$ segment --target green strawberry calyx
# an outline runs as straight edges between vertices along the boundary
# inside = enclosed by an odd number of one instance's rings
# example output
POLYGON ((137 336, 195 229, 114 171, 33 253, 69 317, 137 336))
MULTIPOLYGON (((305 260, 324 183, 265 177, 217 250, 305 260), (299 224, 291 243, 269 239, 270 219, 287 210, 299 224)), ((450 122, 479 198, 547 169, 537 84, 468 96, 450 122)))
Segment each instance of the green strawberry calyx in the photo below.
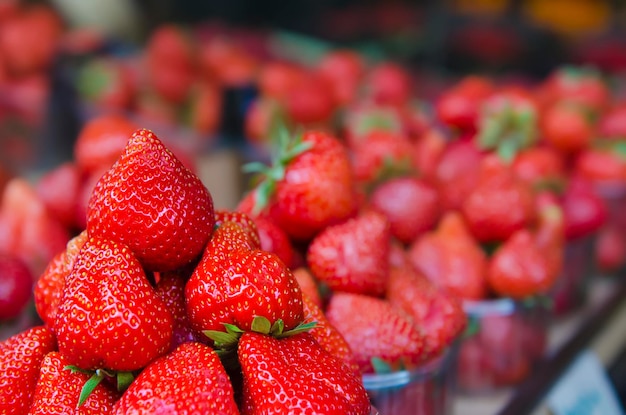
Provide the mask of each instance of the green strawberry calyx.
POLYGON ((91 376, 82 387, 77 407, 79 407, 83 405, 94 390, 105 378, 116 378, 117 390, 122 392, 128 388, 134 379, 134 374, 131 372, 115 372, 103 369, 89 370, 82 369, 73 365, 69 365, 64 367, 65 370, 69 370, 73 373, 81 373, 90 374, 91 376))
POLYGON ((253 214, 257 215, 267 207, 271 198, 275 191, 277 183, 284 179, 287 166, 297 157, 312 148, 313 144, 310 142, 303 141, 303 134, 299 134, 292 136, 286 126, 282 125, 276 128, 277 151, 274 157, 272 157, 272 164, 269 166, 261 162, 253 162, 243 165, 243 172, 257 174, 259 181, 254 191, 255 192, 253 214))
MULTIPOLYGON (((306 332, 314 328, 318 324, 314 321, 306 321, 301 323, 293 329, 285 331, 283 319, 279 319, 272 323, 265 316, 255 316, 251 325, 251 331, 260 333, 270 335, 276 338, 285 338, 299 333, 306 332)), ((202 332, 214 342, 214 346, 218 349, 229 349, 235 346, 241 336, 245 331, 235 325, 227 323, 223 323, 224 327, 226 331, 212 330, 206 330, 202 332)))

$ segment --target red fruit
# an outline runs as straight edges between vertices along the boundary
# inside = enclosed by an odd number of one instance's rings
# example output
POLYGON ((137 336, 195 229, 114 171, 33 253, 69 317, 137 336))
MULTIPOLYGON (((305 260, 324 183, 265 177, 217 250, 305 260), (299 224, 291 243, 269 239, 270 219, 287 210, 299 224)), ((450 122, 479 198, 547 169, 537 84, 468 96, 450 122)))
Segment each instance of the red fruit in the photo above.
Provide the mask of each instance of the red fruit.
POLYGON ((99 180, 109 169, 108 167, 102 170, 87 174, 83 179, 81 183, 81 188, 76 202, 75 221, 77 228, 82 230, 86 229, 87 223, 87 212, 90 198, 99 180))
POLYGON ((626 138, 626 104, 620 103, 600 116, 602 117, 598 122, 598 133, 599 137, 618 140, 626 138))
POLYGON ((222 209, 215 210, 215 225, 219 226, 225 222, 234 222, 240 225, 250 239, 252 249, 257 249, 261 247, 261 242, 257 226, 256 219, 252 219, 249 215, 243 212, 222 210, 222 209))
POLYGON ((105 114, 93 118, 87 121, 83 126, 76 140, 74 147, 74 157, 79 168, 89 174, 93 174, 96 172, 103 172, 111 167, 121 155, 130 137, 137 128, 134 123, 124 116, 116 114, 105 114))
POLYGON ((303 303, 304 317, 305 321, 315 322, 315 326, 309 332, 324 349, 333 355, 340 358, 357 376, 361 375, 360 369, 356 362, 354 355, 350 347, 339 331, 329 322, 322 309, 311 300, 307 295, 303 294, 303 303))
POLYGON ((81 172, 76 164, 72 162, 66 162, 46 172, 38 181, 35 189, 39 197, 53 216, 59 220, 66 228, 71 229, 76 228, 76 206, 80 193, 82 178, 81 172))
POLYGON ((86 102, 94 104, 98 110, 113 111, 125 111, 131 108, 134 102, 137 86, 135 85, 131 70, 126 62, 108 56, 106 57, 96 57, 90 60, 82 66, 78 75, 77 84, 77 88, 80 95, 86 102))
POLYGON ((306 72, 302 69, 292 63, 279 61, 270 60, 260 68, 257 81, 260 94, 265 98, 272 98, 284 102, 290 91, 303 81, 306 76, 306 72))
POLYGON ((186 310, 185 295, 184 296, 186 280, 183 276, 173 272, 167 272, 159 275, 159 280, 155 288, 156 293, 164 303, 167 309, 173 318, 173 333, 170 347, 170 351, 175 349, 181 344, 190 342, 207 340, 206 337, 192 329, 189 320, 186 310))
POLYGON ((390 224, 392 235, 405 244, 410 244, 421 234, 433 228, 439 218, 441 210, 439 203, 439 196, 437 190, 428 183, 416 177, 402 177, 389 180, 379 185, 370 196, 370 204, 373 209, 385 215, 390 224))
POLYGON ((275 253, 290 269, 295 263, 295 253, 294 248, 289 237, 284 230, 277 225, 272 220, 262 217, 258 217, 254 219, 260 240, 260 248, 265 251, 275 253))
POLYGON ((439 190, 442 206, 444 210, 455 210, 460 208, 463 202, 476 186, 480 175, 480 164, 483 157, 480 151, 476 146, 473 141, 465 140, 451 142, 445 149, 442 154, 435 170, 435 182, 439 190))
POLYGON ((423 333, 399 312, 386 300, 360 294, 340 293, 334 293, 330 299, 326 311, 326 316, 328 320, 343 336, 352 350, 362 373, 372 373, 376 371, 372 358, 379 359, 393 369, 405 368, 410 369, 419 365, 428 358, 423 333))
POLYGON ((9 254, 0 254, 0 321, 12 319, 19 316, 25 308, 31 297, 34 278, 26 263, 17 257, 9 254))
POLYGON ((409 249, 408 254, 411 264, 422 274, 437 285, 454 295, 462 299, 482 299, 487 295, 486 283, 487 259, 484 252, 470 233, 461 216, 455 212, 447 212, 442 218, 436 230, 426 233, 415 241, 409 249))
POLYGON ((341 224, 330 226, 321 232, 309 245, 306 257, 308 265, 314 276, 333 290, 380 296, 384 295, 389 267, 389 255, 391 239, 389 224, 384 216, 376 212, 366 212, 341 224))
POLYGON ((490 80, 481 77, 473 76, 467 76, 439 97, 436 103, 436 113, 439 120, 444 124, 462 131, 472 132, 476 130, 481 103, 486 98, 493 92, 493 86, 490 80))
POLYGON ((551 74, 546 80, 542 86, 543 99, 545 100, 547 105, 559 101, 566 101, 578 105, 580 105, 597 114, 602 114, 606 109, 610 102, 611 94, 606 83, 601 77, 599 73, 592 69, 571 67, 567 66, 558 69, 551 74))
POLYGON ((35 391, 32 405, 28 414, 46 415, 78 413, 86 415, 97 415, 110 412, 119 397, 119 393, 103 382, 98 385, 82 404, 78 408, 82 387, 89 379, 89 375, 78 371, 73 371, 65 368, 71 364, 59 352, 50 352, 43 358, 35 391))
POLYGON ((26 413, 30 407, 37 382, 40 365, 45 355, 55 350, 56 342, 54 335, 50 330, 42 326, 37 326, 26 330, 0 343, 0 412, 9 415, 18 415, 26 413))
POLYGON ((352 162, 355 179, 360 182, 366 184, 374 183, 393 177, 406 174, 413 171, 412 157, 413 157, 413 148, 411 143, 406 136, 381 130, 374 130, 362 138, 357 147, 351 148, 352 152, 352 162))
POLYGON ((402 109, 386 105, 379 105, 369 101, 359 102, 347 108, 344 117, 343 126, 345 138, 348 148, 353 149, 359 148, 366 137, 375 131, 385 132, 393 137, 404 136, 408 134, 407 128, 404 124, 402 109))
POLYGON ((293 274, 297 281, 299 285, 304 296, 306 295, 307 299, 321 309, 323 306, 323 302, 319 291, 318 284, 315 278, 308 268, 301 266, 300 267, 293 269, 293 274))
POLYGON ((468 195, 461 207, 461 211, 469 228, 478 240, 482 242, 495 242, 505 240, 515 232, 528 226, 534 219, 534 198, 532 190, 528 185, 517 178, 509 166, 504 164, 496 156, 489 156, 482 162, 479 180, 475 187, 468 195))
POLYGON ((589 147, 583 150, 579 153, 576 159, 574 168, 576 173, 580 176, 588 180, 598 184, 616 185, 621 186, 626 182, 626 162, 617 149, 616 150, 589 147))
POLYGON ((188 315, 193 328, 199 331, 210 330, 225 331, 224 323, 233 324, 243 330, 251 330, 254 317, 261 316, 267 318, 272 324, 278 320, 283 320, 285 330, 290 330, 302 322, 302 303, 301 292, 297 282, 285 264, 274 254, 256 249, 251 249, 249 245, 243 244, 237 235, 241 233, 241 227, 232 222, 227 222, 216 230, 215 234, 207 246, 201 262, 194 271, 185 288, 185 295, 188 315))
POLYGON ((234 397, 234 390, 229 378, 216 352, 209 347, 198 343, 185 343, 170 353, 156 360, 146 367, 134 381, 115 405, 111 413, 123 415, 131 413, 195 413, 235 415, 239 413, 234 397))
POLYGON ((421 330, 425 337, 427 354, 431 356, 440 356, 465 329, 467 322, 465 313, 459 300, 436 286, 432 282, 409 267, 401 268, 393 267, 390 273, 386 297, 392 305, 407 315, 415 326, 421 330))
POLYGON ((569 183, 564 192, 561 200, 565 221, 565 233, 567 239, 577 238, 592 234, 600 229, 608 219, 608 211, 605 201, 600 198, 591 185, 589 181, 579 178, 572 178, 569 183))
POLYGON ((449 144, 444 135, 439 131, 435 129, 428 129, 418 138, 414 145, 413 154, 413 164, 416 170, 421 177, 432 182, 436 182, 436 175, 437 167, 441 160, 442 156, 449 144))
POLYGON ((608 273, 613 273, 621 271, 626 261, 626 237, 619 227, 607 224, 598 231, 594 252, 595 262, 601 272, 608 273))
POLYGON ((314 125, 328 121, 331 117, 335 109, 335 104, 332 90, 327 82, 323 79, 317 76, 311 74, 306 76, 305 79, 295 85, 288 91, 284 102, 286 113, 289 119, 297 125, 314 125))
POLYGON ((575 153, 589 146, 593 138, 594 134, 593 126, 591 121, 581 108, 576 107, 566 103, 558 103, 547 109, 543 115, 541 130, 542 136, 545 141, 559 151, 566 154, 575 153))
POLYGON ((367 93, 376 103, 395 106, 401 106, 406 104, 413 94, 411 77, 405 68, 391 62, 382 62, 372 68, 366 77, 365 84, 368 88, 367 93))
POLYGON ((188 122, 193 131, 197 132, 203 136, 208 142, 218 132, 222 118, 222 90, 214 83, 206 81, 196 85, 191 89, 189 118, 188 122))
POLYGON ((0 208, 0 250, 17 256, 27 263, 33 275, 38 275, 43 271, 50 260, 59 252, 63 251, 70 237, 66 228, 49 212, 31 184, 23 178, 13 178, 5 187, 0 208))
POLYGON ((258 333, 249 332, 242 335, 238 348, 238 356, 243 376, 243 397, 242 414, 251 415, 277 413, 316 413, 358 415, 368 415, 371 409, 368 397, 361 380, 338 358, 324 350, 309 333, 301 333, 282 339, 277 339, 258 333))
POLYGON ((309 240, 317 233, 331 224, 338 223, 352 216, 355 207, 354 200, 354 183, 348 155, 341 142, 328 133, 307 130, 299 141, 287 144, 291 149, 282 149, 285 154, 275 160, 273 168, 276 172, 282 171, 281 179, 266 177, 254 190, 254 210, 259 212, 267 205, 270 218, 292 238, 299 240, 309 240))
POLYGON ((364 69, 364 62, 360 55, 356 52, 347 49, 332 51, 324 55, 317 66, 317 72, 330 83, 335 102, 340 105, 345 105, 353 101, 357 95, 364 69))
POLYGON ((107 369, 122 372, 139 370, 169 349, 172 336, 173 319, 165 304, 157 295, 149 283, 141 265, 129 248, 120 243, 91 236, 84 244, 69 275, 66 279, 63 295, 57 311, 54 330, 57 335, 60 353, 71 363, 85 370, 107 369))
POLYGON ((542 147, 534 146, 534 147, 526 149, 518 153, 513 161, 512 167, 516 175, 521 179, 530 185, 536 188, 561 184, 565 179, 565 171, 564 160, 558 152, 548 147, 542 147))
POLYGON ((279 104, 272 99, 270 99, 260 97, 251 102, 245 115, 244 124, 245 137, 251 143, 257 147, 259 151, 267 151, 270 147, 271 140, 270 136, 273 125, 278 117, 280 110, 279 104))
POLYGON ((212 197, 199 178, 187 169, 161 142, 151 131, 141 129, 133 134, 119 160, 98 182, 89 203, 87 225, 90 235, 111 239, 127 244, 142 264, 150 270, 161 271, 171 270, 184 266, 199 257, 212 232, 215 221, 212 197))
POLYGON ((65 285, 65 279, 69 273, 66 262, 67 255, 65 250, 57 254, 49 263, 43 273, 36 282, 34 290, 34 302, 38 315, 47 327, 53 328, 59 303, 63 293, 63 289, 65 285))

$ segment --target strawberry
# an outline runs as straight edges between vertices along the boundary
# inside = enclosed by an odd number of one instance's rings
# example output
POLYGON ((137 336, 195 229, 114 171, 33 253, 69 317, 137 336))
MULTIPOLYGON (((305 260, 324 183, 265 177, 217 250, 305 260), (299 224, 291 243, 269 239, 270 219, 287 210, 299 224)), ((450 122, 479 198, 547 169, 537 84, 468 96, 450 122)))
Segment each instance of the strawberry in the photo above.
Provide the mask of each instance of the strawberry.
POLYGON ((185 288, 185 295, 188 315, 193 328, 199 331, 211 330, 216 331, 224 331, 224 323, 232 324, 243 330, 251 330, 255 317, 260 316, 265 317, 272 325, 279 320, 283 322, 285 330, 290 330, 302 322, 302 305, 301 292, 297 282, 289 269, 275 254, 252 248, 238 239, 237 234, 245 235, 240 226, 232 222, 225 222, 216 230, 215 234, 207 246, 200 263, 194 271, 185 288))
POLYGON ((468 140, 463 140, 459 141, 454 141, 446 146, 441 155, 434 172, 436 186, 438 187, 442 206, 444 210, 455 209, 459 209, 463 202, 475 187, 479 179, 480 173, 480 165, 482 158, 482 153, 472 141, 468 140))
POLYGON ((479 180, 475 187, 468 195, 461 207, 461 211, 467 223, 468 227, 478 240, 482 242, 496 242, 505 240, 515 232, 529 225, 534 219, 534 196, 531 188, 515 176, 511 168, 494 155, 490 155, 483 160, 479 180))
MULTIPOLYGON (((315 131, 306 131, 300 139, 290 143, 287 132, 283 131, 279 135, 282 145, 283 152, 274 162, 274 166, 268 171, 263 180, 254 190, 254 210, 258 213, 267 207, 270 218, 292 238, 305 241, 309 240, 328 225, 340 222, 351 216, 355 210, 354 199, 354 182, 346 149, 335 137, 327 133, 315 131)), ((256 165, 248 170, 263 170, 260 165, 256 165)))
POLYGON ((367 136, 376 131, 386 133, 396 138, 407 134, 400 109, 396 107, 387 105, 382 105, 369 101, 360 101, 347 108, 344 117, 342 126, 344 138, 348 147, 352 149, 359 148, 367 136))
POLYGON ((72 230, 77 228, 76 219, 76 206, 81 187, 82 175, 77 165, 72 162, 65 162, 44 173, 37 182, 35 188, 38 196, 52 215, 68 229, 72 230))
POLYGON ((284 101, 286 116, 297 125, 308 126, 318 125, 326 123, 330 120, 335 110, 336 104, 334 100, 333 91, 327 80, 315 74, 311 73, 306 75, 302 81, 297 83, 288 91, 284 101))
POLYGON ((218 226, 225 222, 235 222, 242 226, 243 230, 247 233, 252 243, 253 248, 261 248, 261 242, 257 225, 256 220, 252 218, 243 212, 222 210, 222 209, 215 210, 215 225, 218 226))
POLYGON ((75 263, 81 248, 88 238, 87 232, 83 231, 69 241, 65 250, 59 253, 51 260, 46 268, 35 284, 34 293, 34 301, 36 310, 39 316, 48 328, 53 329, 58 307, 62 297, 66 278, 70 273, 75 263))
POLYGON ((203 81, 205 82, 199 82, 191 88, 189 103, 190 109, 187 123, 192 130, 202 135, 203 139, 207 143, 213 142, 216 135, 219 130, 222 119, 223 98, 221 88, 213 82, 203 81))
POLYGON ((456 84, 443 93, 436 101, 435 107, 437 118, 444 124, 458 130, 472 132, 476 130, 478 124, 480 105, 486 97, 492 93, 494 88, 491 81, 486 78, 472 75, 463 78, 456 84))
POLYGON ((346 49, 341 50, 336 50, 326 53, 321 59, 317 65, 317 72, 328 81, 331 87, 335 102, 340 105, 345 105, 351 103, 357 94, 364 71, 364 63, 362 57, 356 52, 346 49))
POLYGON ((558 102, 551 106, 544 112, 541 127, 542 136, 545 142, 563 154, 572 154, 584 149, 589 146, 592 141, 595 134, 595 129, 593 123, 586 114, 585 109, 567 102, 558 102))
POLYGON ((195 413, 232 415, 239 414, 234 398, 233 386, 216 352, 209 347, 199 343, 192 342, 183 344, 170 353, 157 359, 147 366, 133 382, 113 408, 112 414, 147 413, 170 413, 174 414, 195 413))
POLYGON ((308 268, 301 266, 293 270, 293 274, 297 281, 302 291, 303 295, 306 295, 309 301, 321 308, 323 305, 322 300, 318 286, 318 284, 315 278, 308 268))
POLYGON ((620 228, 611 223, 607 223, 597 231, 597 239, 593 250, 595 262, 597 264, 598 270, 604 273, 613 273, 620 272, 626 261, 626 237, 620 228))
POLYGON ((13 255, 0 253, 0 274, 2 277, 0 280, 0 322, 18 317, 24 310, 31 298, 33 284, 34 278, 27 264, 17 257, 13 255))
POLYGON ((87 121, 82 127, 76 139, 74 146, 74 158, 79 168, 83 171, 89 173, 102 172, 111 168, 123 152, 129 138, 137 128, 133 122, 124 116, 115 113, 97 116, 87 121))
POLYGON ((249 415, 282 413, 297 414, 314 413, 325 414, 368 415, 371 409, 369 399, 360 379, 338 358, 323 349, 310 333, 301 333, 282 339, 277 339, 260 333, 248 332, 242 335, 238 347, 238 356, 243 376, 243 397, 242 414, 249 415))
POLYGON ((382 296, 385 292, 386 280, 389 270, 389 254, 391 239, 391 234, 388 222, 384 216, 376 212, 371 211, 362 214, 341 224, 330 226, 321 232, 310 244, 306 256, 307 262, 314 276, 334 290, 382 296))
POLYGON ((400 177, 386 181, 376 187, 370 197, 370 204, 373 209, 385 215, 390 224, 392 235, 405 244, 410 244, 421 234, 432 229, 437 222, 441 211, 439 204, 439 195, 436 189, 425 181, 416 177, 400 177))
POLYGON ((77 90, 81 97, 85 102, 93 104, 99 109, 111 111, 124 111, 130 109, 134 103, 134 98, 137 91, 137 86, 134 81, 131 71, 126 62, 121 59, 108 56, 96 57, 89 60, 79 69, 77 80, 77 90))
POLYGON ((411 96, 413 84, 412 79, 406 68, 404 68, 397 64, 389 61, 384 61, 371 68, 364 81, 367 86, 367 93, 376 103, 397 106, 401 106, 407 103, 411 96))
POLYGON ((528 183, 535 188, 546 187, 563 184, 565 180, 565 167, 563 157, 555 150, 549 147, 535 146, 517 153, 513 161, 512 167, 517 177, 528 183))
POLYGON ((392 369, 413 368, 419 366, 428 357, 422 332, 392 306, 387 300, 359 294, 335 292, 330 298, 326 312, 326 316, 330 324, 340 332, 352 350, 356 361, 362 373, 372 373, 378 371, 383 366, 385 370, 392 369))
POLYGON ((45 415, 78 413, 86 415, 95 415, 110 412, 119 396, 118 392, 105 383, 100 383, 85 400, 81 403, 81 393, 83 385, 88 381, 89 377, 86 373, 66 369, 69 363, 59 352, 50 352, 43 359, 39 372, 39 376, 33 398, 33 402, 28 414, 37 415, 45 415))
POLYGON ((170 350, 173 350, 181 344, 194 341, 201 341, 206 340, 206 337, 192 329, 186 312, 185 295, 184 297, 186 279, 182 276, 172 271, 161 274, 155 288, 155 292, 162 300, 174 319, 173 328, 173 333, 170 350))
POLYGON ((323 310, 310 299, 307 295, 303 293, 303 309, 305 321, 314 321, 315 325, 309 332, 324 349, 335 356, 339 357, 346 365, 350 367, 357 376, 361 375, 360 369, 356 362, 354 355, 349 345, 341 334, 328 320, 323 310))
POLYGON ((423 235, 412 244, 408 251, 409 261, 418 271, 436 284, 458 297, 464 299, 483 299, 487 293, 486 281, 487 261, 486 255, 471 234, 459 213, 452 211, 444 214, 436 229, 423 235))
POLYGON ((259 216, 254 219, 257 228, 260 241, 260 247, 264 250, 276 254, 287 266, 292 267, 295 262, 295 249, 289 237, 284 230, 277 225, 270 219, 259 216))
POLYGON ((297 85, 302 82, 307 73, 303 69, 292 63, 278 60, 270 60, 262 64, 257 77, 257 82, 260 94, 265 98, 269 98, 284 102, 290 91, 297 85))
POLYGON ((565 218, 565 230, 567 239, 573 239, 591 235, 599 230, 609 219, 609 213, 606 201, 601 198, 597 193, 589 180, 579 177, 571 177, 561 197, 561 202, 565 218))
POLYGON ((56 340, 53 333, 45 327, 37 326, 26 330, 0 343, 0 411, 4 414, 23 414, 27 412, 31 404, 38 378, 40 365, 45 355, 55 350, 56 346, 56 340))
POLYGON ((139 370, 169 349, 172 336, 173 319, 166 306, 150 285, 141 265, 130 249, 121 243, 91 236, 84 244, 69 275, 66 280, 62 298, 57 311, 54 329, 57 335, 60 353, 72 364, 84 370, 106 369, 118 372, 125 372, 139 370))
POLYGON ((139 129, 131 136, 123 153, 117 162, 98 182, 89 201, 87 227, 91 235, 115 240, 128 245, 142 264, 149 270, 162 271, 172 270, 190 263, 200 255, 212 232, 215 221, 212 197, 199 178, 189 171, 161 142, 156 135, 146 129, 139 129))
POLYGON ((390 273, 386 297, 393 306, 407 315, 416 327, 420 329, 425 337, 427 353, 432 356, 440 356, 466 328, 467 318, 459 300, 436 286, 432 282, 409 267, 401 268, 393 267, 390 273))
POLYGON ((413 154, 413 164, 420 177, 432 182, 436 182, 436 170, 441 158, 449 144, 444 135, 439 129, 433 128, 428 128, 424 133, 419 136, 414 145, 413 154))

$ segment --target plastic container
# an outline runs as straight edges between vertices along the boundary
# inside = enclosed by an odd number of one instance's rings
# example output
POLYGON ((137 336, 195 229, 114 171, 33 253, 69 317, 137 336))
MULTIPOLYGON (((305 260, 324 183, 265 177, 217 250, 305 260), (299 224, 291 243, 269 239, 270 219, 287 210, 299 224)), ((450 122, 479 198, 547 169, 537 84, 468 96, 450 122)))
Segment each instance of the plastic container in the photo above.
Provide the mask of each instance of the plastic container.
POLYGON ((460 343, 456 377, 456 389, 463 394, 481 394, 495 392, 517 385, 531 373, 537 361, 543 357, 547 348, 547 336, 551 313, 549 305, 550 299, 540 298, 524 301, 515 301, 507 298, 499 299, 464 303, 464 308, 468 316, 468 327, 460 343))
POLYGON ((595 235, 579 238, 567 242, 565 247, 563 269, 561 274, 550 293, 550 297, 553 303, 552 309, 554 316, 563 316, 578 310, 585 305, 588 295, 588 289, 595 267, 594 255, 595 239, 595 235))
POLYGON ((417 369, 410 371, 406 370, 384 374, 363 374, 363 383, 370 396, 372 402, 379 410, 381 415, 450 415, 453 409, 454 399, 454 368, 458 347, 452 347, 441 357, 417 369))

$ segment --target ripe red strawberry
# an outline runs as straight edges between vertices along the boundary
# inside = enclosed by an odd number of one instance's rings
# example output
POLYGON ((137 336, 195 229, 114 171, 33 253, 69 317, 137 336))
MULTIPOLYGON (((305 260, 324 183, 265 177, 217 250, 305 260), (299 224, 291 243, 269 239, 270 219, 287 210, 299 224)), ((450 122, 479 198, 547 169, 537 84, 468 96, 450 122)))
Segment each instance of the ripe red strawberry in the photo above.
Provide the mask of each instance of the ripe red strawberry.
POLYGON ((77 228, 76 219, 76 206, 80 192, 82 179, 82 175, 77 165, 72 162, 65 162, 48 171, 37 181, 35 189, 37 194, 51 214, 56 218, 68 229, 72 230, 77 228))
POLYGON ((139 370, 169 349, 172 336, 173 319, 166 306, 151 287, 139 262, 128 247, 120 243, 91 236, 83 245, 75 264, 66 280, 63 295, 57 311, 55 327, 61 354, 72 364, 85 370, 107 369, 120 372, 139 370))
POLYGON ((137 87, 130 67, 123 59, 115 58, 108 56, 102 56, 88 60, 81 68, 78 74, 77 85, 78 92, 83 100, 94 105, 99 109, 113 111, 126 111, 133 105, 135 96, 137 92, 137 87))
MULTIPOLYGON (((353 178, 347 152, 340 141, 330 134, 316 131, 306 131, 300 139, 283 145, 283 153, 275 162, 271 172, 254 190, 254 201, 255 211, 259 212, 267 206, 270 218, 292 238, 299 240, 309 240, 316 234, 330 224, 337 223, 351 216, 355 209, 354 199, 353 178)), ((281 133, 284 142, 289 140, 285 133, 281 133)))
POLYGON ((235 415, 239 413, 234 397, 233 387, 227 374, 216 352, 208 346, 193 342, 183 344, 170 353, 156 360, 146 367, 133 382, 113 408, 112 414, 126 415, 132 413, 140 413, 151 414, 164 413, 181 414, 186 413, 235 415))
POLYGON ((220 209, 215 211, 215 225, 218 226, 225 222, 235 222, 242 226, 243 230, 247 233, 252 243, 253 248, 261 248, 261 243, 259 233, 257 226, 256 221, 244 212, 222 210, 220 209))
POLYGON ((382 296, 385 291, 387 277, 389 270, 389 255, 391 239, 389 224, 385 217, 379 213, 371 211, 362 214, 341 224, 330 226, 321 232, 310 244, 306 256, 307 262, 314 276, 334 290, 382 296))
POLYGON ((42 326, 36 326, 18 334, 0 343, 0 412, 7 415, 12 414, 18 415, 26 413, 30 407, 38 378, 40 365, 45 355, 55 350, 56 342, 54 335, 50 330, 42 326))
POLYGON ((535 213, 533 192, 530 187, 515 176, 511 168, 494 155, 490 155, 483 160, 479 180, 475 187, 468 195, 461 207, 462 213, 472 234, 481 242, 493 242, 504 241, 516 231, 524 228, 533 222, 535 213))
POLYGON ((595 134, 595 130, 593 122, 587 115, 587 110, 583 107, 577 106, 567 102, 557 102, 544 111, 541 127, 542 136, 546 143, 550 145, 560 152, 567 154, 575 153, 589 146, 595 134))
POLYGON ((330 120, 336 107, 331 84, 324 78, 315 74, 311 73, 306 75, 304 79, 297 83, 288 91, 284 101, 285 111, 289 119, 297 125, 309 126, 323 124, 330 120))
POLYGON ((405 244, 410 244, 422 233, 433 228, 440 216, 439 196, 437 190, 427 182, 416 177, 400 177, 383 182, 377 186, 370 197, 370 204, 373 209, 385 215, 389 222, 393 236, 405 244))
POLYGON ((277 225, 271 220, 265 217, 259 216, 254 219, 258 231, 260 242, 260 248, 264 250, 275 254, 290 268, 295 264, 296 256, 291 240, 284 230, 277 225))
POLYGON ((606 223, 597 233, 597 239, 594 248, 594 258, 598 268, 601 272, 610 274, 619 272, 626 262, 626 236, 619 227, 612 223, 606 223))
POLYGON ((392 305, 406 314, 416 327, 420 329, 425 337, 427 353, 431 356, 441 355, 465 329, 467 322, 467 318, 459 300, 436 286, 429 280, 412 269, 407 267, 405 268, 392 268, 389 278, 386 298, 392 305))
POLYGON ((338 358, 329 353, 320 346, 310 333, 302 333, 281 339, 253 332, 247 332, 242 335, 238 347, 238 356, 243 376, 243 394, 242 415, 252 415, 286 413, 293 414, 317 413, 323 414, 368 415, 371 409, 369 399, 360 379, 338 358))
POLYGON ((399 312, 386 300, 365 295, 337 292, 331 296, 326 312, 327 319, 342 335, 349 345, 359 366, 362 373, 372 373, 376 371, 379 362, 393 369, 408 368, 413 368, 421 364, 428 357, 422 332, 417 328, 399 312))
POLYGON ((65 368, 71 364, 59 352, 51 352, 44 357, 40 369, 32 405, 28 414, 37 415, 60 415, 74 413, 78 413, 86 415, 97 415, 110 412, 119 397, 119 393, 104 382, 99 384, 81 405, 80 398, 82 387, 89 379, 89 375, 78 371, 73 371, 65 368))
POLYGON ((565 219, 565 226, 566 238, 571 239, 578 238, 591 235, 596 232, 606 223, 609 218, 609 213, 606 202, 595 191, 590 181, 579 177, 571 177, 562 195, 561 201, 565 219))
POLYGON ((35 280, 31 272, 26 263, 19 258, 13 255, 0 253, 0 322, 18 317, 23 311, 31 298, 33 284, 35 280))
POLYGON ((565 179, 565 169, 563 157, 556 151, 548 147, 534 146, 518 153, 513 162, 512 167, 517 177, 528 183, 536 188, 541 187, 548 187, 562 184, 565 179))
POLYGON ((485 78, 471 75, 464 78, 457 84, 446 91, 437 99, 436 106, 436 113, 439 120, 444 124, 459 130, 472 132, 476 130, 480 111, 480 105, 486 97, 492 93, 494 88, 491 81, 485 78))
POLYGON ((376 103, 396 106, 401 106, 406 104, 412 95, 412 79, 406 69, 395 63, 388 61, 379 63, 370 70, 364 82, 367 87, 368 94, 376 103))
POLYGON ((329 82, 336 103, 340 105, 346 105, 352 102, 356 96, 359 88, 365 65, 361 56, 356 52, 347 49, 331 51, 323 56, 317 66, 317 72, 329 82))
POLYGON ((434 173, 435 177, 435 182, 439 189, 443 210, 455 209, 459 209, 463 202, 475 187, 478 181, 480 173, 480 163, 483 156, 481 152, 472 140, 455 141, 446 146, 441 155, 434 173))
POLYGON ((126 117, 118 114, 106 114, 92 118, 85 123, 76 139, 74 146, 74 158, 77 164, 82 171, 89 173, 99 172, 110 169, 123 152, 129 138, 138 127, 126 117))
POLYGON ((210 330, 225 331, 224 323, 232 324, 243 330, 251 330, 253 321, 256 316, 263 316, 273 324, 278 320, 283 320, 285 330, 290 330, 302 322, 302 301, 300 288, 289 268, 274 254, 257 249, 253 249, 237 240, 237 229, 242 235, 241 227, 233 222, 226 222, 216 230, 215 234, 207 246, 200 263, 194 271, 185 288, 185 295, 188 315, 193 328, 199 331, 210 330))
POLYGON ((91 236, 98 236, 127 244, 142 264, 149 270, 160 271, 172 270, 184 266, 199 257, 212 232, 215 221, 212 197, 199 178, 189 171, 161 142, 152 132, 141 128, 133 134, 119 160, 98 182, 89 202, 87 226, 91 236))
POLYGON ((222 118, 222 110, 223 106, 222 89, 214 82, 203 81, 205 82, 198 82, 192 87, 189 102, 190 109, 187 123, 192 130, 202 135, 205 145, 213 142, 219 129, 222 118))
POLYGON ((317 281, 308 268, 301 266, 293 270, 293 274, 297 281, 302 291, 303 295, 306 295, 307 298, 317 306, 321 308, 323 307, 323 304, 318 285, 317 281))
POLYGON ((469 231, 461 216, 456 212, 445 213, 436 230, 425 234, 416 240, 409 249, 408 254, 410 262, 418 271, 436 284, 458 297, 464 299, 483 299, 487 293, 486 281, 487 261, 486 255, 469 231))
POLYGON ((36 310, 39 316, 47 327, 53 330, 56 317, 57 310, 62 297, 66 278, 70 273, 75 263, 81 248, 88 238, 87 232, 83 231, 68 242, 66 250, 58 253, 50 262, 35 284, 34 293, 34 301, 36 310))
POLYGON ((310 299, 307 295, 303 293, 303 308, 305 321, 315 322, 315 325, 309 332, 324 349, 335 356, 339 357, 348 367, 350 367, 357 376, 361 375, 360 369, 356 361, 353 353, 349 345, 341 334, 328 320, 323 310, 310 299))

